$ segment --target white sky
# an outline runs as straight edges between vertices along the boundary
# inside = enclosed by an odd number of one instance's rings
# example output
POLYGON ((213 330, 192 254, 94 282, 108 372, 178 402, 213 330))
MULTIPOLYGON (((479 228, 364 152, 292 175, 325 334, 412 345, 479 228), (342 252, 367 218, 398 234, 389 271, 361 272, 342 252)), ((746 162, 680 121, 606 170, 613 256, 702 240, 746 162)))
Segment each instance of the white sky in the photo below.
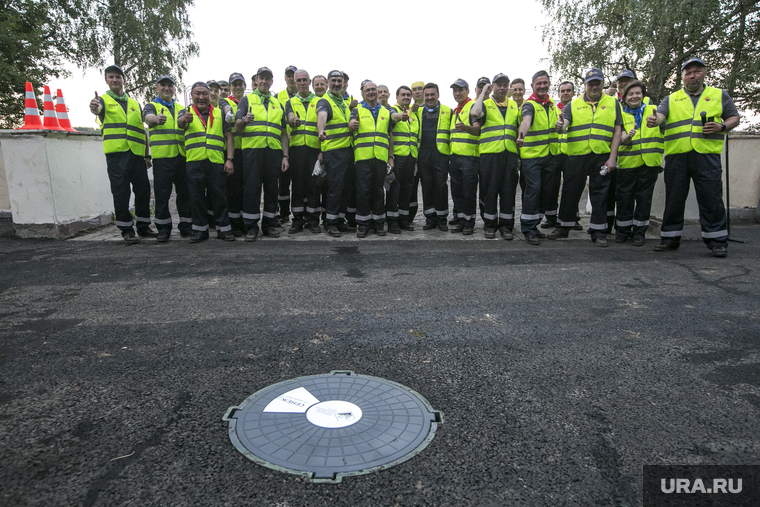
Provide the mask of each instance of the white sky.
MULTIPOLYGON (((477 78, 504 72, 512 79, 522 77, 528 84, 533 73, 549 64, 540 60, 547 55, 541 40, 541 25, 546 21, 539 5, 536 1, 482 0, 473 3, 408 0, 390 0, 367 3, 348 1, 337 7, 305 0, 291 0, 283 10, 274 2, 265 10, 260 2, 246 0, 197 0, 189 12, 195 39, 200 47, 200 55, 192 60, 183 79, 185 86, 200 80, 227 80, 231 72, 241 72, 249 83, 250 76, 261 66, 272 68, 274 75, 273 92, 284 89, 284 70, 289 64, 305 69, 313 76, 335 69, 347 72, 350 77, 349 92, 360 100, 359 85, 364 78, 389 86, 394 104, 396 87, 419 81, 438 83, 443 104, 453 105, 454 101, 449 86, 460 77, 469 83, 472 97, 477 78), (286 13, 279 17, 281 23, 255 22, 256 17, 267 13, 286 13), (253 26, 263 28, 260 32, 253 32, 253 26)), ((96 126, 87 106, 96 91, 103 93, 107 88, 100 71, 73 69, 72 78, 50 82, 52 92, 61 87, 73 126, 96 126)))

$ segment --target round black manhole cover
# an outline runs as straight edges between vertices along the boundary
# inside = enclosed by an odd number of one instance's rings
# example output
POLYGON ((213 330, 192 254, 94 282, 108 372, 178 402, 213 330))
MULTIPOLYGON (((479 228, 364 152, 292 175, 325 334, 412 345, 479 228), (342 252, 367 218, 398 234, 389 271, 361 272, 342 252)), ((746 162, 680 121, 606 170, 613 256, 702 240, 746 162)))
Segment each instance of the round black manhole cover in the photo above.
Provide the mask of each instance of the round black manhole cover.
POLYGON ((434 410, 420 394, 400 384, 380 378, 358 374, 348 371, 334 371, 329 374, 308 376, 282 382, 262 389, 245 400, 241 405, 229 408, 222 420, 229 422, 229 436, 234 446, 247 457, 258 464, 277 470, 300 475, 310 482, 340 482, 342 477, 364 474, 387 468, 410 459, 423 450, 433 438, 438 425, 443 422, 443 413, 434 410))

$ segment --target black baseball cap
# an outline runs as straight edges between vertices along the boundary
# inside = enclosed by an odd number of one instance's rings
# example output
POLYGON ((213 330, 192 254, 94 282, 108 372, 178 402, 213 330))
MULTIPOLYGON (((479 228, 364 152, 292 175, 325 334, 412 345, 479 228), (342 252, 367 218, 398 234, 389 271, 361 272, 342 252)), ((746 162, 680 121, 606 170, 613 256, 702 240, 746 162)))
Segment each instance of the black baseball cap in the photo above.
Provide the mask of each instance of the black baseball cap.
POLYGON ((238 80, 239 80, 243 81, 244 85, 246 83, 245 79, 241 73, 232 73, 229 77, 229 82, 230 84, 238 80))
POLYGON ((160 83, 162 81, 167 80, 171 82, 172 84, 176 85, 176 83, 174 79, 171 76, 167 75, 163 75, 159 77, 158 77, 156 81, 156 84, 160 83))
POLYGON ((259 76, 266 73, 267 73, 271 76, 273 76, 273 72, 267 67, 261 67, 257 70, 256 75, 259 76))
POLYGON ((628 69, 625 69, 618 74, 616 79, 619 81, 622 78, 636 79, 636 77, 632 71, 628 69))
POLYGON ((506 79, 509 83, 510 81, 509 77, 505 74, 504 73, 500 73, 496 75, 495 75, 492 82, 495 83, 499 80, 502 79, 506 79))
POLYGON ((464 80, 460 78, 459 78, 449 87, 452 88, 456 87, 465 88, 469 89, 469 87, 468 83, 464 80))
POLYGON ((210 87, 215 86, 220 89, 222 89, 221 88, 220 84, 216 81, 212 79, 212 80, 207 81, 206 83, 210 90, 210 87))
POLYGON ((330 71, 327 77, 329 78, 327 79, 334 77, 338 77, 345 78, 343 72, 337 70, 334 70, 330 71))
POLYGON ((293 65, 286 67, 285 72, 286 76, 289 72, 294 73, 299 69, 295 66, 291 66, 293 65))
POLYGON ((228 82, 224 80, 221 80, 217 83, 221 86, 229 86, 229 84, 228 82))
POLYGON ((704 61, 699 57, 692 57, 686 61, 682 64, 681 68, 682 72, 688 65, 695 64, 695 63, 700 65, 704 67, 706 67, 706 65, 704 61))
POLYGON ((532 77, 531 82, 532 84, 537 78, 545 76, 545 77, 549 78, 549 73, 544 70, 539 70, 541 71, 537 71, 532 77))
POLYGON ((125 76, 124 72, 123 71, 119 66, 114 64, 107 67, 104 71, 104 75, 109 73, 109 71, 114 72, 112 71, 116 71, 123 76, 125 76))
POLYGON ((488 84, 491 84, 491 82, 488 77, 483 76, 477 80, 476 86, 488 84))
POLYGON ((196 88, 202 87, 203 88, 210 89, 208 84, 206 82, 200 81, 199 82, 195 82, 191 87, 191 91, 195 89, 196 88))
POLYGON ((597 68, 593 68, 587 72, 584 78, 584 82, 587 83, 594 80, 604 81, 604 75, 601 69, 597 68))
POLYGON ((349 80, 349 76, 346 72, 342 72, 342 74, 345 80, 349 80))

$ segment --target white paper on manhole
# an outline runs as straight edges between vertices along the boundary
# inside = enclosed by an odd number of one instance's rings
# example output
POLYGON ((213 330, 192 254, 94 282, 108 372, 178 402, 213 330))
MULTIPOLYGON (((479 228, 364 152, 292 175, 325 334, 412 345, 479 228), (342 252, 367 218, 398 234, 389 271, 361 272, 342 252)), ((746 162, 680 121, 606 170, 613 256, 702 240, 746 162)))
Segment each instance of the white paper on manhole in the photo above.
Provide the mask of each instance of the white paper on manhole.
POLYGON ((304 387, 300 387, 279 396, 268 404, 263 411, 265 413, 305 413, 309 407, 320 401, 310 393, 304 387))
POLYGON ((306 414, 307 419, 314 425, 325 428, 341 428, 349 426, 359 421, 363 414, 361 408, 354 404, 349 402, 338 400, 332 400, 319 403, 310 407, 306 414))

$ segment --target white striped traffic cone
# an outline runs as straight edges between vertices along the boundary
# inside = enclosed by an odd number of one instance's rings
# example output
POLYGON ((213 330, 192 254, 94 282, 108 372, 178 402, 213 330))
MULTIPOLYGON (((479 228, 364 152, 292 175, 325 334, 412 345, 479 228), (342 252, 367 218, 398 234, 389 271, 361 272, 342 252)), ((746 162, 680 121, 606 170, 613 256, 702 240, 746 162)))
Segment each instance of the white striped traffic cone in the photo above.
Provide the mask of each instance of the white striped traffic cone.
POLYGON ((66 107, 61 89, 57 89, 56 100, 56 112, 60 126, 65 130, 71 132, 78 132, 71 125, 67 112, 67 107, 66 107))
POLYGON ((44 90, 44 100, 43 115, 44 113, 43 126, 49 130, 62 131, 66 131, 60 127, 56 114, 50 91, 49 86, 45 85, 44 90))
POLYGON ((17 130, 46 130, 42 123, 39 112, 38 106, 31 82, 26 82, 25 89, 25 116, 24 125, 17 130))

